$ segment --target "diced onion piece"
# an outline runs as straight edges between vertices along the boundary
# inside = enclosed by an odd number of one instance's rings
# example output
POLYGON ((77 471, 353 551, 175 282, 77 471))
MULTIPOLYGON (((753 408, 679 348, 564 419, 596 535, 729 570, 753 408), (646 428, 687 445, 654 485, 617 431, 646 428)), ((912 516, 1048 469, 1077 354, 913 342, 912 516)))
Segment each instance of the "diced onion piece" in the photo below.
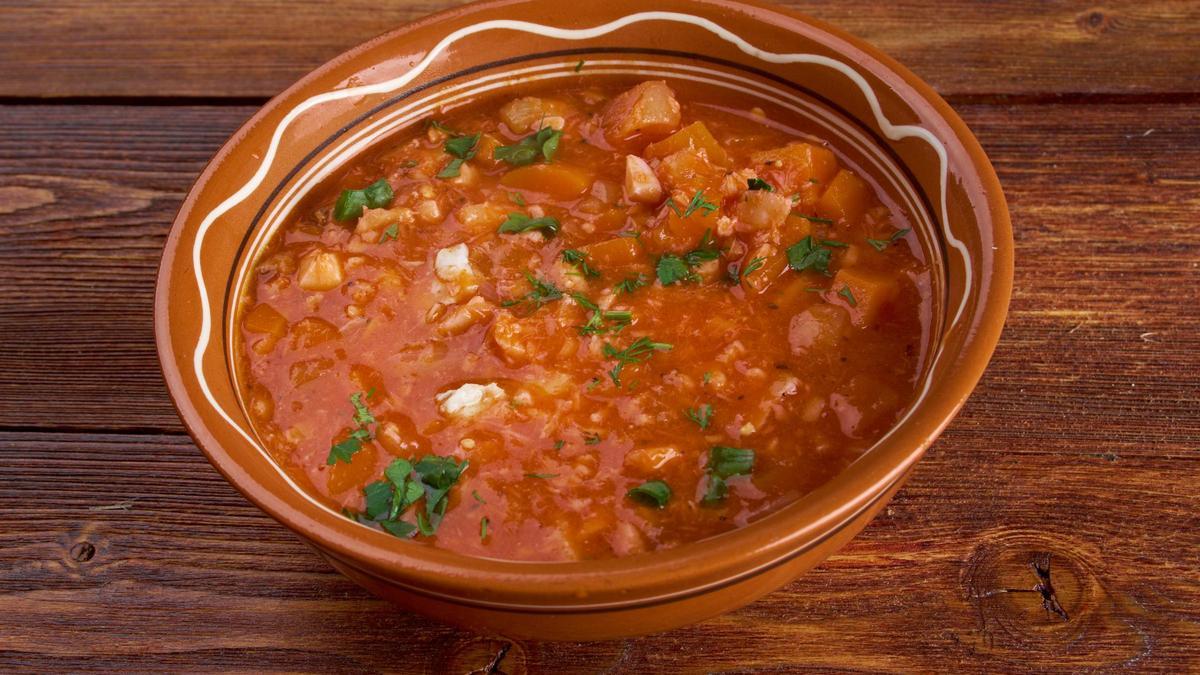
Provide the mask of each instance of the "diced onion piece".
POLYGON ((652 204, 659 202, 662 198, 663 192, 662 186, 659 180, 645 160, 635 155, 626 155, 625 180, 625 195, 627 199, 633 202, 652 204))
POLYGON ((337 287, 345 280, 341 261, 337 253, 329 251, 319 250, 303 256, 299 262, 297 283, 302 289, 310 291, 326 291, 337 287))

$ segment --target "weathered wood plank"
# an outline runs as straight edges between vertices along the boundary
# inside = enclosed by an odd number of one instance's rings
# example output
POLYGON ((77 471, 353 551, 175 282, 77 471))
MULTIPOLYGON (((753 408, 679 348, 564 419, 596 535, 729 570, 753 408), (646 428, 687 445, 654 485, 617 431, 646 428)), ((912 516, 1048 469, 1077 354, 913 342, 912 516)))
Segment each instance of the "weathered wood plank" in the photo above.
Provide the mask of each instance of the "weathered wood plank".
MULTIPOLYGON (((1069 439, 1098 446, 1177 443, 1200 434, 1196 372, 1200 370, 1200 303, 1195 302, 1200 255, 1200 106, 1044 106, 965 106, 961 110, 995 160, 1011 204, 1017 236, 1017 278, 1008 328, 988 374, 980 433, 1069 439)), ((153 349, 151 318, 153 279, 165 231, 183 194, 208 157, 252 110, 248 108, 0 106, 0 427, 48 429, 181 430, 162 386, 153 349)))
MULTIPOLYGON (((598 644, 514 643, 503 661, 503 672, 748 672, 814 670, 893 672, 1103 669, 1134 665, 1140 671, 1183 672, 1200 661, 1200 528, 1196 528, 1200 458, 1194 444, 1144 445, 1127 454, 1119 443, 1104 446, 1120 455, 1107 459, 1069 438, 984 433, 976 422, 989 417, 990 398, 976 397, 953 429, 938 443, 893 504, 851 545, 812 573, 743 610, 690 628, 645 638, 598 644), (1029 563, 1047 555, 1057 599, 1070 620, 1044 610, 1029 563)), ((168 435, 85 435, 9 432, 0 438, 0 586, 0 668, 137 670, 179 668, 464 672, 484 666, 503 644, 421 619, 367 595, 332 571, 308 548, 237 495, 183 437, 168 435)))
MULTIPOLYGON (((68 0, 50 5, 34 0, 7 0, 0 5, 0 97, 115 96, 264 97, 274 95, 308 71, 350 47, 391 28, 459 2, 455 0, 413 0, 385 3, 363 0, 285 2, 278 0, 220 0, 208 3, 68 0)), ((790 0, 781 3, 825 20, 877 44, 948 95, 1008 94, 1039 95, 1072 93, 1151 94, 1200 92, 1200 5, 1189 0, 1116 0, 1099 5, 1061 0, 939 2, 935 0, 831 2, 790 0)))

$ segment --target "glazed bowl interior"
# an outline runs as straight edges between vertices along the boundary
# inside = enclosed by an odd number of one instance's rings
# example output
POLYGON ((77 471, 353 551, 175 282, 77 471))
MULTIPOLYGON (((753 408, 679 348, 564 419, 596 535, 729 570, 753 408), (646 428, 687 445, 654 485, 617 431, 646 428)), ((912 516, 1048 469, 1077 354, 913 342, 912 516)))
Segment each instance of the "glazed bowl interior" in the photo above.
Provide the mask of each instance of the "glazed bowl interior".
POLYGON ((313 542, 328 555, 374 576, 445 598, 464 598, 485 606, 613 607, 685 596, 779 565, 824 541, 879 500, 900 481, 965 400, 981 374, 998 337, 1007 304, 1011 273, 1011 235, 999 186, 982 152, 960 120, 932 91, 900 66, 842 34, 808 20, 736 2, 664 2, 672 11, 621 14, 614 8, 582 6, 569 21, 548 19, 550 2, 496 2, 450 11, 376 39, 321 68, 273 100, 230 141, 204 173, 182 208, 165 250, 155 309, 160 354, 170 390, 184 421, 213 464, 254 503, 313 542), (693 101, 716 95, 805 123, 804 130, 831 142, 845 161, 874 180, 882 199, 909 216, 933 272, 934 315, 914 401, 897 425, 848 469, 800 501, 738 530, 668 550, 612 560, 559 563, 526 563, 474 558, 407 541, 355 524, 300 489, 274 461, 249 423, 237 385, 235 311, 258 255, 279 227, 306 205, 307 195, 365 153, 407 133, 430 116, 462 105, 564 86, 664 79, 693 101))

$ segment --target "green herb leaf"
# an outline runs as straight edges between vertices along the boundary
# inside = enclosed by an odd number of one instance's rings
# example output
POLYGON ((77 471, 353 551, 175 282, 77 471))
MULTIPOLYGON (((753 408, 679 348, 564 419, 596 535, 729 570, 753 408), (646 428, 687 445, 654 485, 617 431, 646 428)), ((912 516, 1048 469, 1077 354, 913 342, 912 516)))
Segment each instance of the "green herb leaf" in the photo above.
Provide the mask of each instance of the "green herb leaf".
POLYGON ((748 178, 748 189, 752 191, 759 190, 770 192, 774 192, 774 188, 767 181, 757 178, 748 178))
POLYGON ((801 214, 794 214, 799 217, 810 221, 816 223, 830 225, 834 224, 834 221, 829 219, 812 216, 801 214))
POLYGON ((488 534, 489 523, 489 519, 487 516, 483 516, 480 521, 480 539, 481 541, 487 538, 488 534))
POLYGON ((524 473, 525 477, 529 478, 546 480, 558 477, 559 474, 547 473, 524 473))
POLYGON ((579 72, 581 71, 585 64, 585 60, 579 60, 574 67, 574 72, 578 73, 579 72))
POLYGON ((691 270, 684 259, 672 254, 665 254, 660 257, 656 266, 656 275, 661 283, 666 286, 682 281, 687 281, 698 278, 691 270))
POLYGON ((544 158, 546 162, 552 161, 562 137, 562 131, 556 130, 549 127, 543 127, 536 132, 522 139, 513 145, 496 147, 493 152, 493 159, 504 161, 512 166, 524 166, 534 163, 540 157, 544 158))
POLYGON ((828 248, 815 243, 811 234, 786 250, 790 268, 799 272, 811 269, 826 274, 830 273, 828 268, 832 251, 828 248))
POLYGON ((509 307, 522 304, 530 306, 530 311, 535 311, 543 305, 562 298, 562 291, 549 282, 538 279, 526 270, 524 276, 533 289, 524 296, 518 299, 505 301, 500 304, 504 307, 509 307))
POLYGON ((383 208, 390 204, 394 197, 394 193, 389 183, 383 178, 365 188, 357 190, 344 190, 335 205, 333 212, 334 220, 343 221, 361 216, 363 208, 383 208))
POLYGON ((701 430, 706 430, 709 426, 714 410, 710 404, 706 404, 693 408, 685 409, 684 413, 687 418, 698 425, 701 430))
POLYGON ((385 520, 378 523, 382 528, 390 534, 399 538, 406 538, 411 536, 417 531, 417 527, 408 522, 400 520, 385 520))
POLYGON ((911 230, 907 228, 896 230, 888 239, 884 240, 866 238, 867 243, 878 251, 882 251, 907 235, 911 230))
POLYGON ((500 226, 498 232, 503 233, 520 233, 543 228, 551 236, 559 231, 560 225, 558 220, 549 216, 534 218, 520 212, 512 212, 500 226))
POLYGON ((847 243, 833 240, 821 240, 821 244, 828 247, 833 248, 846 248, 850 246, 847 243))
POLYGON ((687 264, 692 267, 697 266, 706 261, 718 259, 720 256, 720 250, 716 245, 711 236, 711 228, 706 230, 697 248, 690 251, 684 255, 684 259, 687 264))
POLYGON ((632 293, 638 288, 645 286, 649 283, 644 274, 640 273, 634 277, 629 277, 618 283, 614 288, 617 294, 625 293, 627 294, 632 293))
POLYGON ((727 446, 713 446, 710 451, 709 461, 707 467, 709 472, 721 478, 728 478, 732 476, 749 474, 752 470, 755 458, 755 453, 753 449, 731 447, 727 446))
POLYGON ((460 135, 447 140, 443 145, 443 150, 453 158, 436 176, 441 179, 454 178, 460 175, 462 164, 474 157, 477 151, 477 146, 481 137, 481 133, 477 133, 471 136, 460 135))
POLYGON ((655 507, 661 509, 665 507, 671 496, 672 492, 668 484, 660 480, 655 480, 644 483, 627 491, 627 496, 646 505, 655 507))
POLYGON ((713 504, 721 501, 726 497, 728 490, 727 485, 723 479, 717 476, 709 474, 706 478, 707 485, 702 501, 703 504, 713 504))
POLYGON ((706 217, 718 209, 718 205, 705 199, 703 190, 697 190, 687 206, 681 210, 675 202, 670 198, 666 201, 666 205, 678 216, 682 218, 689 217, 698 210, 703 210, 702 216, 706 217))
POLYGON ((584 433, 584 441, 585 445, 596 445, 600 443, 602 439, 598 433, 584 433))
POLYGON ((376 420, 363 400, 364 395, 360 391, 350 395, 350 400, 355 410, 354 420, 358 425, 363 426, 376 423, 376 420))
POLYGON ((340 461, 346 463, 350 463, 353 455, 362 449, 362 441, 357 438, 352 437, 332 446, 327 457, 327 465, 331 466, 340 461))
POLYGON ((620 386, 620 374, 624 365, 634 364, 646 361, 655 351, 668 351, 673 349, 673 345, 666 343, 653 342, 646 335, 638 338, 625 349, 619 351, 609 343, 604 343, 602 351, 605 358, 614 359, 618 362, 609 372, 610 377, 616 386, 620 386))
POLYGON ((391 508, 394 487, 389 481, 377 481, 369 484, 364 488, 365 504, 365 512, 368 518, 375 520, 386 517, 391 508))
POLYGON ((509 195, 511 201, 519 206, 526 207, 526 201, 523 196, 520 192, 510 192, 509 195))
POLYGON ((394 223, 386 228, 383 232, 380 239, 381 244, 390 240, 396 240, 398 236, 399 223, 394 223))
POLYGON ((851 307, 856 307, 858 303, 849 286, 845 285, 838 292, 839 295, 845 298, 851 307))
POLYGON ((597 277, 601 275, 599 271, 589 265, 587 261, 587 255, 581 251, 576 249, 566 249, 562 251, 562 257, 566 263, 576 265, 581 273, 586 277, 597 277))
POLYGON ((565 440, 561 439, 557 439, 554 444, 554 448, 556 451, 562 449, 565 445, 565 440))
POLYGON ((477 490, 472 490, 472 496, 478 503, 482 504, 486 504, 486 502, 479 494, 477 490))

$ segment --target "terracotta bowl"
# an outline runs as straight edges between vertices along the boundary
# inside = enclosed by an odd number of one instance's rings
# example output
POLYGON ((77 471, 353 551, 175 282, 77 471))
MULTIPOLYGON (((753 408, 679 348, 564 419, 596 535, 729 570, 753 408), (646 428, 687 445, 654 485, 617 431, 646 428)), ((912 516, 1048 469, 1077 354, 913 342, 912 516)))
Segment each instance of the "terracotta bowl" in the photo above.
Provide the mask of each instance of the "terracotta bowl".
POLYGON ((860 531, 898 489, 918 459, 960 408, 982 374, 1001 332, 1012 285, 1012 235, 1002 191, 989 161, 964 123, 931 88, 878 50, 820 22, 764 4, 718 0, 664 0, 651 12, 631 0, 564 4, 548 0, 495 0, 451 9, 381 36, 330 61, 269 102, 226 143, 200 176, 177 216, 165 247, 157 284, 155 323, 158 349, 169 391, 190 433, 215 467, 250 500, 311 543, 339 570, 369 590, 421 613, 475 629, 541 639, 600 639, 652 632, 694 622, 751 602, 822 561, 860 531), (916 402, 896 427, 843 473, 799 502, 741 529, 671 550, 613 560, 563 563, 522 563, 468 557, 359 526, 300 491, 263 449, 244 414, 231 366, 232 307, 259 248, 312 187, 366 150, 445 106, 486 95, 507 96, 524 89, 647 77, 665 78, 675 86, 721 88, 748 105, 754 100, 804 117, 845 154, 892 187, 912 216, 933 265, 940 299, 916 402))

